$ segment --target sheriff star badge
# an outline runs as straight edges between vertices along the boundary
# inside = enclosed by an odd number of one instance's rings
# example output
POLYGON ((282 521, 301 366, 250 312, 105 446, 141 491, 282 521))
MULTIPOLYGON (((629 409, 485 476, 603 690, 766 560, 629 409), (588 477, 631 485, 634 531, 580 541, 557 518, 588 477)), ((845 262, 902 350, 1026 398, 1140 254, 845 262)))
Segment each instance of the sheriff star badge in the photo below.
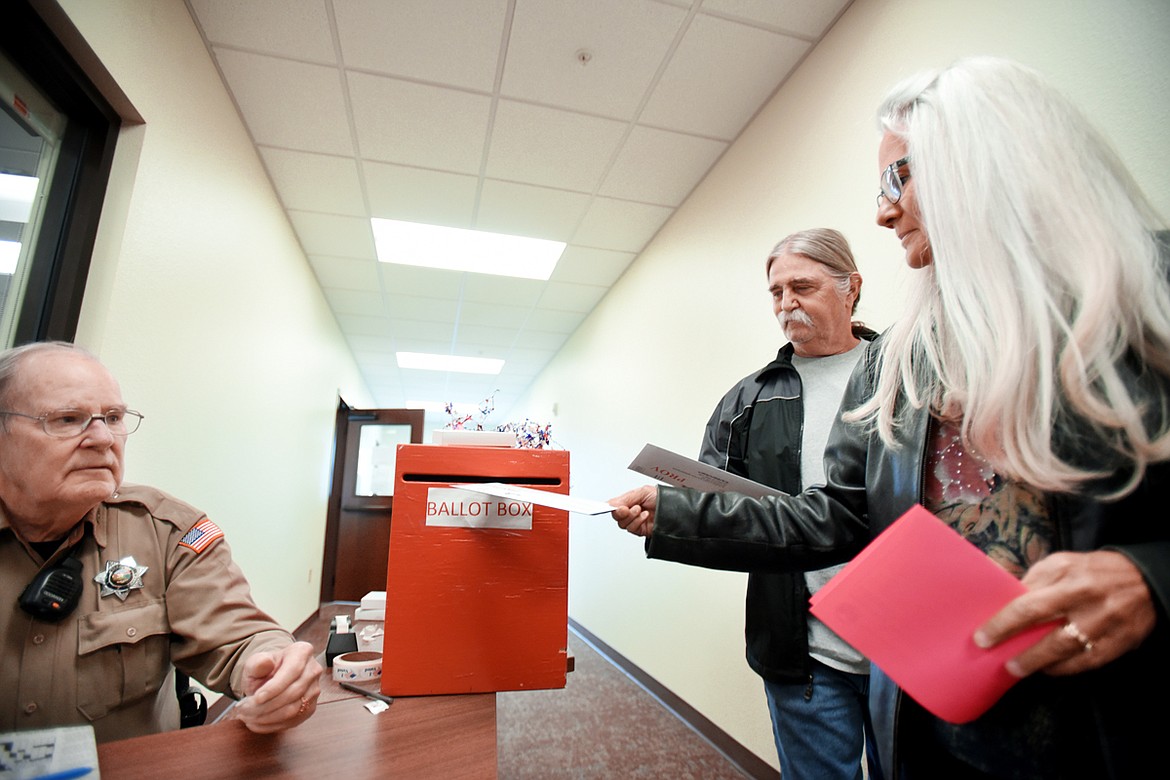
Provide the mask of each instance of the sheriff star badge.
POLYGON ((100 597, 115 595, 124 602, 131 590, 142 588, 143 584, 142 578, 149 567, 139 566, 133 556, 127 556, 118 561, 106 561, 106 570, 94 576, 94 581, 101 586, 100 597))

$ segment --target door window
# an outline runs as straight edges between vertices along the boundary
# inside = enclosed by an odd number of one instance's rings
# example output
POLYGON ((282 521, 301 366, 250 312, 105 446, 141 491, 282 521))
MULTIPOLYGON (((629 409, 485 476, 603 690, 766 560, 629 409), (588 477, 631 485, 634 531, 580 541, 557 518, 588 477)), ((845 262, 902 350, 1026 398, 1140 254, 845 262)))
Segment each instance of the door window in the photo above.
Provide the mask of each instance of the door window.
POLYGON ((14 344, 18 317, 27 287, 30 267, 42 219, 66 121, 4 55, 0 54, 0 192, 0 345, 6 347, 14 344))

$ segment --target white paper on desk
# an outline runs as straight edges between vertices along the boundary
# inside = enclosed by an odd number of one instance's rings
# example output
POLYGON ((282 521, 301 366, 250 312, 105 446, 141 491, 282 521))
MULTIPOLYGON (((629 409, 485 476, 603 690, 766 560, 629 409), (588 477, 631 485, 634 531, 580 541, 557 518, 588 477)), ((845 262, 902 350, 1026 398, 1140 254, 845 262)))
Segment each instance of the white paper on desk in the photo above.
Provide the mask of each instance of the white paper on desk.
POLYGON ((756 498, 772 495, 785 495, 782 491, 650 444, 646 444, 628 468, 672 486, 690 488, 705 492, 734 492, 756 498))
POLYGON ((17 779, 34 778, 71 770, 90 769, 85 775, 86 780, 100 777, 95 734, 92 726, 84 725, 0 733, 0 777, 17 779))
POLYGON ((452 488, 525 502, 580 514, 591 515, 607 514, 613 511, 614 507, 602 501, 581 498, 543 490, 502 483, 470 483, 468 484, 451 484, 452 488))

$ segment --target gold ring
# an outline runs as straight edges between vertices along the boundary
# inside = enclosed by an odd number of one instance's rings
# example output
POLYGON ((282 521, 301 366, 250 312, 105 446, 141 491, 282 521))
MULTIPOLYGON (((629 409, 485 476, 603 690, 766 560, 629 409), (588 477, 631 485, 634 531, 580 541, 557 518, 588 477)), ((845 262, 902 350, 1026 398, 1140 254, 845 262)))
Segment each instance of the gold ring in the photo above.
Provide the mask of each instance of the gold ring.
POLYGON ((1094 643, 1080 629, 1073 621, 1070 621, 1061 628, 1062 633, 1080 643, 1082 647, 1083 652, 1090 652, 1094 647, 1094 643))
POLYGON ((300 702, 300 706, 297 714, 302 714, 305 712, 308 702, 306 698, 301 698, 300 702))

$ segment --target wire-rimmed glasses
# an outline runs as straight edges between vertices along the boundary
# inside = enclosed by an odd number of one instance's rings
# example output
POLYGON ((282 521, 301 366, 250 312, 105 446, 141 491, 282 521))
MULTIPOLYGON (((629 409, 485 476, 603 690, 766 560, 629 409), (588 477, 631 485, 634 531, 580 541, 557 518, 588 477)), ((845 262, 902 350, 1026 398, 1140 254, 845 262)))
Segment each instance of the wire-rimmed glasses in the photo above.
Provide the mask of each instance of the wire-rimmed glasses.
POLYGON ((907 165, 911 159, 909 155, 895 161, 885 168, 880 177, 880 192, 876 199, 879 208, 883 197, 891 204, 898 204, 903 192, 903 186, 910 177, 909 171, 903 177, 898 170, 907 165))
POLYGON ((12 411, 0 411, 0 415, 17 416, 34 420, 40 423, 45 433, 53 438, 72 438, 82 435, 89 427, 94 420, 102 420, 112 435, 127 436, 137 430, 143 418, 141 414, 133 410, 121 409, 111 409, 99 414, 90 414, 80 410, 64 409, 54 411, 38 416, 12 411))

